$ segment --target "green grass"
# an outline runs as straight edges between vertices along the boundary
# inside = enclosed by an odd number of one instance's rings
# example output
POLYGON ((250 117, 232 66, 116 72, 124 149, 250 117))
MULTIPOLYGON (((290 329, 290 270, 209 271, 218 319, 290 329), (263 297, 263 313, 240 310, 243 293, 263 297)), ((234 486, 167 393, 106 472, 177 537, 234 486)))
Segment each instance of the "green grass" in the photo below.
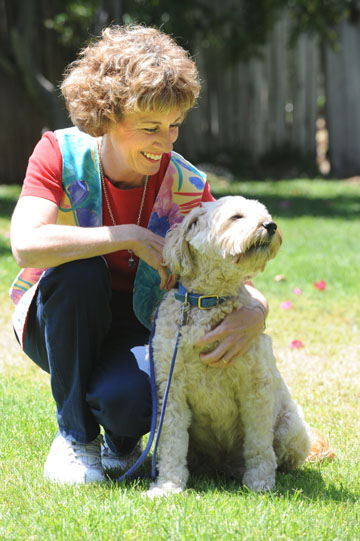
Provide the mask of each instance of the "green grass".
POLYGON ((360 251, 358 247, 360 206, 360 186, 346 182, 315 180, 294 180, 277 182, 214 183, 213 194, 237 193, 264 201, 282 230, 283 245, 277 257, 255 281, 256 286, 267 296, 270 306, 266 332, 272 335, 279 365, 296 399, 302 404, 307 420, 327 435, 337 456, 336 461, 305 465, 294 474, 278 474, 276 490, 269 494, 252 494, 231 481, 222 478, 212 479, 191 478, 187 492, 159 501, 149 501, 142 496, 148 482, 135 482, 120 487, 113 484, 106 486, 63 487, 46 483, 42 477, 42 467, 56 429, 55 409, 49 388, 48 376, 42 372, 20 352, 13 336, 10 323, 12 308, 6 294, 17 268, 11 256, 8 234, 10 216, 19 190, 13 187, 0 187, 0 382, 0 448, 1 458, 0 539, 8 539, 181 540, 247 539, 252 540, 360 540, 359 400, 360 396, 360 251), (297 351, 288 347, 293 339, 301 340, 305 346, 297 351), (320 292, 312 284, 325 279, 326 289, 320 292), (293 306, 290 310, 281 309, 281 302, 291 299, 293 306), (298 296, 292 290, 300 287, 303 293, 298 296), (280 273, 284 279, 280 281, 273 280, 280 273))
POLYGON ((17 271, 17 267, 11 253, 10 244, 10 234, 9 221, 16 201, 20 191, 17 186, 0 186, 0 295, 9 288, 12 279, 17 271))

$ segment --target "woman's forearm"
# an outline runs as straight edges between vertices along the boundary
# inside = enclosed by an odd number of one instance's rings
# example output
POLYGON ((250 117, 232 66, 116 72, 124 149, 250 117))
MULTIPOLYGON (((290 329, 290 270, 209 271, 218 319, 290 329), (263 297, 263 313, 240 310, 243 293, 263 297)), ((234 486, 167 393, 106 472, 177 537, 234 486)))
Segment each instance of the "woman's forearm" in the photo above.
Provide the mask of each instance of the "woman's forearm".
POLYGON ((257 301, 257 305, 262 312, 263 312, 264 318, 264 323, 269 311, 268 301, 267 303, 267 301, 263 294, 257 289, 256 289, 254 285, 251 281, 246 281, 245 286, 247 290, 253 299, 257 301))
POLYGON ((14 257, 21 267, 45 268, 52 267, 74 260, 88 258, 106 254, 120 250, 134 248, 135 241, 134 234, 134 226, 123 225, 110 227, 106 226, 89 228, 51 224, 47 224, 25 231, 16 231, 16 227, 12 232, 12 244, 14 257))
POLYGON ((18 202, 13 214, 11 226, 11 244, 13 253, 17 262, 21 267, 46 268, 57 266, 78 259, 84 259, 107 254, 121 250, 132 250, 134 254, 158 271, 160 278, 160 287, 164 288, 168 281, 168 273, 162 263, 163 238, 147 229, 134 224, 128 224, 112 226, 84 227, 57 224, 58 208, 56 204, 45 199, 29 196, 23 196, 18 202))

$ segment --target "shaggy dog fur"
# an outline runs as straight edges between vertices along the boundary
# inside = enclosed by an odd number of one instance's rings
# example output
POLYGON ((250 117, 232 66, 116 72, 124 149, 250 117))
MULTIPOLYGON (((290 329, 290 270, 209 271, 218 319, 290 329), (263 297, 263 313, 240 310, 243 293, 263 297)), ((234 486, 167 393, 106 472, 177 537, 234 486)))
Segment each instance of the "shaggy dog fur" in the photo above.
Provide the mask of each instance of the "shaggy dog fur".
MULTIPOLYGON (((164 259, 172 273, 178 274, 183 285, 189 292, 207 295, 231 296, 226 302, 210 309, 191 307, 187 322, 182 328, 180 340, 159 447, 159 477, 148 493, 151 497, 185 489, 190 471, 223 472, 240 480, 253 491, 274 489, 276 469, 293 470, 305 461, 310 447, 310 430, 303 418, 301 409, 291 398, 289 391, 277 368, 270 337, 263 333, 257 338, 248 353, 223 369, 204 365, 199 358, 200 351, 194 346, 199 339, 223 320, 227 314, 242 307, 253 307, 255 302, 244 286, 244 282, 264 270, 266 263, 276 255, 281 243, 281 235, 268 212, 261 203, 235 195, 207 203, 189 213, 178 227, 167 234, 164 252, 164 259)), ((173 289, 165 295, 159 309, 153 345, 156 379, 160 402, 163 398, 181 316, 182 302, 175 299, 173 289)))

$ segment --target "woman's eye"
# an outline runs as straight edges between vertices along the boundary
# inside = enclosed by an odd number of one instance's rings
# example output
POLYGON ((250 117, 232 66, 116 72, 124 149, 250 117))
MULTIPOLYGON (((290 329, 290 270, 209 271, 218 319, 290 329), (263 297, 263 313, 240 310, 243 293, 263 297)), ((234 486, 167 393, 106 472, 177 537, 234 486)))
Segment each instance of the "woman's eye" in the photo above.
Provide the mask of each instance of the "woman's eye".
MULTIPOLYGON (((156 127, 152 128, 144 128, 144 132, 146 133, 153 134, 158 132, 159 131, 159 127, 156 127)), ((170 125, 170 129, 172 130, 176 129, 177 130, 179 128, 180 124, 173 124, 175 125, 170 125)))

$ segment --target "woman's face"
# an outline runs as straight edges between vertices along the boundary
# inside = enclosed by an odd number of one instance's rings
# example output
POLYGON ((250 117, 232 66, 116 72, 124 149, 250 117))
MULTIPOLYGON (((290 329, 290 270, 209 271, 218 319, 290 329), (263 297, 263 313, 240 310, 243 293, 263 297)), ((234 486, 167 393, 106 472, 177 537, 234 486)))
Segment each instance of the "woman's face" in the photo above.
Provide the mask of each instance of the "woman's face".
POLYGON ((123 180, 131 179, 138 175, 152 175, 157 173, 159 169, 162 155, 171 151, 174 143, 178 137, 179 126, 185 116, 177 110, 169 113, 147 112, 130 113, 106 135, 106 152, 111 152, 111 162, 121 174, 123 180))

